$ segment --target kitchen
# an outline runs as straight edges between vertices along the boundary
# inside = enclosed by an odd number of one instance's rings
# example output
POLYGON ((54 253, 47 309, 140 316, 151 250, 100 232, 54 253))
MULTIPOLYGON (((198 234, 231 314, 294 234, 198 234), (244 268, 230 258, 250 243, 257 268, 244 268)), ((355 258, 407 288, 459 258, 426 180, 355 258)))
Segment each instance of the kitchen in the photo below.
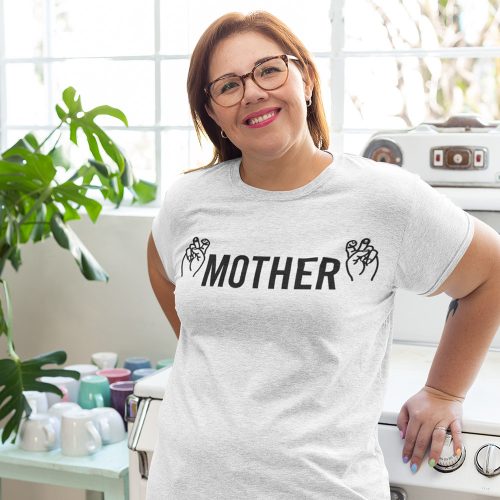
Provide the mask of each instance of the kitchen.
MULTIPOLYGON (((484 2, 468 32, 461 16, 456 41, 465 33, 463 43, 450 43, 452 27, 443 22, 447 36, 433 46, 413 41, 416 10, 423 19, 428 11, 428 3, 415 1, 401 24, 408 30, 399 45, 390 49, 382 39, 380 18, 386 20, 389 35, 404 2, 381 14, 375 2, 364 20, 372 23, 375 40, 371 46, 361 37, 355 11, 370 2, 318 2, 312 19, 323 29, 314 35, 300 30, 300 10, 294 13, 282 1, 264 6, 257 2, 217 7, 217 12, 194 15, 198 2, 188 2, 190 9, 157 0, 146 2, 142 14, 129 2, 118 8, 114 1, 108 16, 117 15, 116 8, 121 9, 141 41, 148 26, 155 26, 156 38, 119 47, 110 45, 105 55, 129 59, 110 63, 122 80, 129 75, 140 92, 140 99, 129 100, 112 84, 96 95, 95 106, 106 102, 123 110, 131 120, 128 132, 112 125, 109 133, 128 147, 138 176, 159 184, 161 193, 185 165, 201 165, 209 159, 207 143, 201 154, 187 111, 185 95, 186 62, 195 40, 217 15, 233 10, 268 9, 284 19, 313 50, 320 69, 332 139, 331 150, 368 156, 402 165, 428 181, 461 208, 500 232, 500 192, 498 188, 499 141, 495 141, 495 122, 499 121, 498 96, 494 91, 499 75, 492 72, 500 54, 500 41, 487 39, 483 47, 473 38, 493 33, 494 20, 489 17, 496 3, 484 2), (465 58, 486 64, 475 67, 468 93, 452 90, 461 86, 452 82, 442 92, 452 89, 451 100, 442 108, 424 98, 437 81, 435 72, 427 87, 419 86, 418 65, 411 65, 412 58, 428 61, 428 68, 436 72, 436 61, 446 64, 455 56, 459 70, 465 58), (479 182, 468 179, 466 169, 430 167, 429 159, 441 161, 431 150, 435 148, 485 148, 488 170, 471 172, 486 174, 479 182), (396 85, 384 92, 384 101, 376 91, 371 96, 359 80, 360 65, 367 64, 367 71, 388 70, 398 77, 396 53, 411 64, 399 69, 406 86, 401 91, 396 85), (167 45, 174 42, 172 18, 187 20, 197 18, 189 43, 182 38, 173 50, 167 45), (443 127, 449 117, 465 113, 479 115, 478 121, 468 125, 443 127), (166 89, 177 97, 163 96, 157 83, 162 76, 166 89), (164 41, 160 36, 160 19, 169 29, 164 41), (385 140, 381 147, 369 149, 370 140, 385 140), (330 70, 334 81, 343 83, 329 87, 330 70), (182 76, 173 81, 168 76, 177 73, 182 76), (485 29, 478 28, 482 18, 485 29), (338 34, 346 32, 346 41, 338 34), (414 159, 421 153, 423 161, 414 159)), ((17 273, 7 264, 4 277, 9 283, 13 306, 16 351, 25 359, 64 348, 69 363, 88 363, 91 354, 100 351, 117 351, 121 361, 130 356, 144 356, 153 361, 174 357, 178 342, 151 290, 146 261, 146 242, 163 195, 159 193, 154 204, 142 206, 105 207, 97 225, 85 216, 70 224, 110 277, 108 284, 84 280, 74 262, 52 239, 23 248, 22 267, 17 273)), ((494 387, 500 377, 499 361, 500 337, 496 334, 485 364, 470 394, 473 404, 463 429, 471 438, 464 466, 453 473, 441 474, 426 467, 413 476, 400 460, 401 445, 395 424, 398 408, 424 380, 430 364, 429 355, 441 336, 451 298, 443 293, 430 299, 399 289, 394 302, 393 338, 395 348, 388 397, 380 425, 389 427, 388 452, 397 450, 398 465, 385 458, 395 488, 401 488, 409 499, 433 499, 428 492, 413 492, 410 487, 428 487, 437 476, 439 484, 438 498, 481 500, 495 497, 468 490, 475 479, 495 485, 500 477, 486 477, 474 466, 474 454, 486 443, 500 443, 500 412, 496 400, 483 387, 494 387), (453 479, 466 470, 465 486, 453 479)), ((104 65, 86 66, 90 62, 80 59, 65 67, 61 57, 96 56, 72 41, 70 30, 55 40, 52 54, 46 46, 44 52, 14 51, 12 28, 16 14, 12 1, 2 0, 4 39, 0 53, 0 66, 6 77, 0 77, 0 127, 2 152, 30 129, 44 137, 50 129, 44 118, 60 100, 60 92, 67 83, 83 89, 78 68, 106 72, 104 65), (34 76, 27 78, 20 69, 36 75, 36 64, 45 65, 46 76, 41 87, 34 76), (51 87, 49 64, 54 64, 53 81, 59 82, 48 104, 43 90, 51 87), (1 105, 8 98, 21 109, 17 114, 1 105), (23 83, 23 93, 12 94, 16 82, 23 83), (31 108, 23 107, 23 95, 31 96, 31 108), (68 43, 66 54, 61 48, 68 43)), ((77 25, 75 18, 84 13, 62 3, 48 1, 29 3, 33 12, 31 30, 46 40, 52 40, 48 33, 65 33, 65 23, 77 25), (45 19, 57 21, 50 29, 45 19)), ((1 482, 5 498, 82 498, 82 491, 5 479, 1 482)), ((448 9, 470 15, 471 2, 448 2, 448 9)), ((95 20, 103 41, 111 38, 102 24, 95 20)), ((81 89, 84 109, 92 107, 81 89)), ((382 78, 374 76, 373 86, 382 85, 382 78)), ((130 479, 136 456, 131 452, 130 479)), ((443 12, 443 19, 454 18, 449 12, 443 12)), ((415 23, 429 38, 430 32, 415 23)), ((493 447, 489 457, 499 456, 493 447)))

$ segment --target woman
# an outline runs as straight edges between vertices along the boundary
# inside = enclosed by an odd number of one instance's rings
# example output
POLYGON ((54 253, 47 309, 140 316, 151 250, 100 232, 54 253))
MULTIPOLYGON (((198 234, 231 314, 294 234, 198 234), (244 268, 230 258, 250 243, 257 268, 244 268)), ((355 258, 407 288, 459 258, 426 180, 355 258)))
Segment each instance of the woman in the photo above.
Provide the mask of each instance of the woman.
POLYGON ((315 64, 307 50, 282 22, 264 11, 246 16, 234 12, 215 21, 203 34, 192 55, 188 79, 189 102, 198 134, 206 132, 214 145, 214 158, 208 166, 180 176, 169 190, 153 226, 148 246, 148 266, 153 289, 180 342, 159 418, 159 437, 149 476, 148 499, 239 499, 282 498, 389 499, 388 476, 376 434, 386 381, 395 289, 401 287, 429 296, 444 292, 461 302, 446 322, 443 339, 425 387, 405 403, 398 418, 404 461, 416 472, 430 443, 429 465, 438 460, 449 427, 456 446, 461 447, 460 426, 462 403, 499 324, 500 240, 493 230, 454 205, 414 175, 395 166, 328 151, 328 134, 315 64))

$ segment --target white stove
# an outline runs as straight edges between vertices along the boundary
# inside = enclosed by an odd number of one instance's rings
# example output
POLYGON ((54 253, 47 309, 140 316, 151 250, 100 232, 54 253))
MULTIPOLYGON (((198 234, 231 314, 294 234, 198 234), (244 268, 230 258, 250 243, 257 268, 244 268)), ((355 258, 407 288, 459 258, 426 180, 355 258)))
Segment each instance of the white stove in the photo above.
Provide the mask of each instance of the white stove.
MULTIPOLYGON (((403 443, 396 425, 397 416, 403 403, 424 385, 437 347, 395 343, 392 347, 390 369, 383 411, 379 425, 379 440, 389 473, 392 500, 500 500, 500 352, 490 350, 477 378, 470 390, 464 403, 463 430, 464 457, 454 457, 452 453, 440 461, 447 472, 441 472, 428 466, 426 457, 415 475, 411 472, 408 464, 401 462, 403 443)), ((158 411, 171 370, 170 366, 149 377, 142 379, 136 384, 129 408, 129 420, 136 419, 129 427, 130 469, 130 500, 144 500, 148 473, 156 440, 158 411)), ((445 443, 444 455, 448 448, 445 443)))

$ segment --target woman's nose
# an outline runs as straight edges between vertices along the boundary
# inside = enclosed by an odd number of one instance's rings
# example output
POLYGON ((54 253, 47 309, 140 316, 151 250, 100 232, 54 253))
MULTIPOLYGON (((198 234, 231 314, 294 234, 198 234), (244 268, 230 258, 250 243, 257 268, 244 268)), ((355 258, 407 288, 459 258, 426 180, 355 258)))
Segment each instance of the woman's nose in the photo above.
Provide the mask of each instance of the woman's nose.
POLYGON ((243 104, 247 104, 258 101, 264 99, 268 96, 268 92, 257 85, 251 78, 247 78, 245 81, 243 101, 243 104))

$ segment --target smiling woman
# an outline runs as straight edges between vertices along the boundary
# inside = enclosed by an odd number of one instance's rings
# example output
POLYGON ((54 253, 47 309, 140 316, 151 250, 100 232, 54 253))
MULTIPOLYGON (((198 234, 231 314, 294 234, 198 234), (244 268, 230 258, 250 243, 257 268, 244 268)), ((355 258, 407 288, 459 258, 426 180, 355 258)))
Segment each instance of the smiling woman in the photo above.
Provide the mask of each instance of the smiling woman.
MULTIPOLYGON (((500 301, 500 273, 490 263, 500 259, 500 239, 415 175, 394 165, 378 163, 362 157, 327 151, 328 137, 316 68, 308 51, 286 25, 266 11, 248 14, 230 13, 214 21, 202 35, 193 52, 187 85, 192 116, 198 133, 207 133, 215 149, 211 163, 178 177, 168 191, 153 225, 148 247, 148 266, 153 290, 180 341, 159 416, 159 433, 149 475, 147 498, 217 498, 222 500, 266 498, 305 498, 359 500, 390 500, 389 478, 376 433, 387 379, 395 291, 401 287, 426 296, 438 291, 480 297, 494 308, 500 301)), ((401 411, 398 425, 406 439, 404 450, 410 471, 417 472, 427 444, 432 441, 431 462, 435 466, 443 445, 442 434, 431 430, 450 427, 457 447, 461 446, 459 423, 462 396, 478 363, 457 369, 453 362, 474 343, 477 361, 500 319, 495 311, 488 316, 465 299, 448 323, 449 337, 465 340, 449 347, 440 362, 441 375, 449 367, 457 379, 437 383, 433 372, 429 386, 410 399, 401 411), (462 310, 481 325, 482 344, 468 340, 462 310)))

